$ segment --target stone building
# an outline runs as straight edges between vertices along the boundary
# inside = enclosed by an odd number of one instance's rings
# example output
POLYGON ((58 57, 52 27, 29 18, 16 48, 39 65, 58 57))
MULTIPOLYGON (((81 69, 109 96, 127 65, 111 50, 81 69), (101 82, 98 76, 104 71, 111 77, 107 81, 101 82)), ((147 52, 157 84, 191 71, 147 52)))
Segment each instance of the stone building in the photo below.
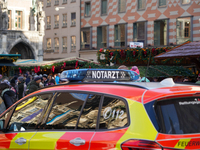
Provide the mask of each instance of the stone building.
POLYGON ((0 54, 21 54, 21 59, 34 59, 38 61, 42 61, 43 59, 43 50, 42 48, 44 32, 44 13, 42 9, 42 7, 43 3, 38 0, 0 0, 0 54))
POLYGON ((72 57, 77 57, 79 56, 80 44, 80 0, 45 0, 44 3, 44 9, 46 18, 45 19, 45 26, 44 47, 44 60, 49 60, 65 58, 72 57))

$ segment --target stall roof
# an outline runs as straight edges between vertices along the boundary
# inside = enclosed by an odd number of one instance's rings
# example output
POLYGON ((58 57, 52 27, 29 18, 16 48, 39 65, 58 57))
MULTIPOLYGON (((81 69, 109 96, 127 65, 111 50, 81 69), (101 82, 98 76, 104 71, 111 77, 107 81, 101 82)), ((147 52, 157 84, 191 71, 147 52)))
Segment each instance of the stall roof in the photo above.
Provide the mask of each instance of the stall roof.
POLYGON ((17 62, 14 63, 15 65, 20 66, 30 66, 28 67, 33 66, 40 66, 51 65, 55 63, 57 63, 76 60, 79 61, 81 61, 86 62, 84 61, 91 62, 98 64, 100 63, 96 62, 86 59, 75 57, 69 57, 71 58, 66 58, 60 59, 49 61, 45 61, 37 62, 36 60, 32 59, 18 59, 17 62))
POLYGON ((185 44, 183 44, 172 49, 164 53, 158 55, 153 58, 158 59, 162 59, 173 58, 188 57, 200 57, 200 41, 196 41, 198 42, 192 42, 185 44))

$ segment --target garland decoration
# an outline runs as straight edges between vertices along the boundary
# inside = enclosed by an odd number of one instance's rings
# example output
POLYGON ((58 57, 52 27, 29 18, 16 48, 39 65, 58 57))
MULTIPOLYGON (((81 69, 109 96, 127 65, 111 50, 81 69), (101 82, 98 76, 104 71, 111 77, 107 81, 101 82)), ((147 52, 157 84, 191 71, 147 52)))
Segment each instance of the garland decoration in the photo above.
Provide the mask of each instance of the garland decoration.
MULTIPOLYGON (((167 52, 169 52, 168 51, 181 46, 185 44, 190 43, 190 41, 188 41, 176 47, 165 47, 147 48, 142 48, 138 47, 136 48, 118 49, 106 49, 100 48, 100 49, 97 53, 97 58, 98 62, 102 65, 111 64, 109 63, 122 64, 132 64, 134 63, 135 65, 140 64, 147 64, 149 57, 150 59, 150 64, 155 65, 157 64, 154 58, 154 56, 167 52), (151 57, 148 56, 151 55, 151 57)), ((175 58, 173 63, 180 64, 182 63, 183 59, 184 58, 177 58, 176 60, 175 58)), ((164 65, 172 61, 169 59, 164 59, 166 60, 161 60, 161 62, 160 63, 164 65)))

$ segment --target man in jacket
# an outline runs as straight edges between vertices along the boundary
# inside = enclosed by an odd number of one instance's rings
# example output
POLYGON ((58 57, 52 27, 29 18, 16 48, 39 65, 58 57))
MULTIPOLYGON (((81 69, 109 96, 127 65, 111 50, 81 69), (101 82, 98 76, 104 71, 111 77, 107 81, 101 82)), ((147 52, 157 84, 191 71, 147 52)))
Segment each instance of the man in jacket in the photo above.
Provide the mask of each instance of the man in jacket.
POLYGON ((0 90, 1 96, 5 104, 7 110, 7 108, 8 108, 16 102, 16 93, 15 92, 11 90, 9 85, 5 83, 1 83, 0 86, 0 90))
POLYGON ((48 78, 47 74, 43 74, 43 82, 44 86, 48 86, 49 79, 48 78))
POLYGON ((31 81, 27 87, 29 89, 27 93, 29 94, 35 91, 39 90, 40 86, 39 88, 39 85, 41 81, 41 77, 35 77, 33 81, 31 81))
POLYGON ((21 99, 23 97, 24 89, 24 81, 23 77, 19 77, 18 80, 18 99, 21 99))

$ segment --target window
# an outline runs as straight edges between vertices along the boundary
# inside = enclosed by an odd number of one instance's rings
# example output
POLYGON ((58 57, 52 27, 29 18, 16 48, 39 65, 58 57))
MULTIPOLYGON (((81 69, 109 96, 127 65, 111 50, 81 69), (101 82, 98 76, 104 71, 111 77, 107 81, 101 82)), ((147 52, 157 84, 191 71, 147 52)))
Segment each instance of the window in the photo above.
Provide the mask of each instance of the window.
POLYGON ((101 0, 101 13, 102 15, 106 15, 107 13, 107 0, 101 0))
POLYGON ((155 21, 154 24, 154 45, 167 45, 167 20, 158 20, 160 21, 155 21))
POLYGON ((81 49, 89 49, 90 47, 90 36, 91 38, 90 33, 90 28, 86 28, 88 29, 81 29, 81 49))
POLYGON ((79 120, 77 128, 80 129, 96 129, 97 120, 98 116, 99 104, 100 104, 101 96, 99 95, 89 95, 89 96, 86 102, 82 111, 82 113, 79 120))
POLYGON ((107 48, 107 26, 103 26, 101 27, 97 27, 97 36, 98 34, 97 39, 97 48, 107 48))
POLYGON ((125 24, 121 24, 119 25, 115 25, 114 28, 114 46, 117 47, 125 47, 125 24))
POLYGON ((159 6, 166 6, 166 0, 159 0, 159 6))
POLYGON ((20 29, 22 29, 22 11, 15 11, 15 28, 20 29))
POLYGON ((184 98, 186 97, 181 97, 179 98, 167 100, 159 101, 158 100, 154 108, 156 113, 157 119, 159 122, 161 128, 160 132, 168 134, 183 134, 181 135, 188 134, 199 133, 200 131, 200 127, 199 129, 200 124, 199 119, 200 121, 200 106, 198 102, 199 102, 200 97, 190 97, 184 98))
POLYGON ((128 119, 126 107, 125 103, 121 100, 117 98, 108 97, 104 97, 104 99, 102 107, 100 119, 99 124, 99 129, 111 129, 115 128, 124 127, 128 125, 128 119))
POLYGON ((78 119, 80 112, 85 101, 88 96, 88 94, 76 93, 72 93, 65 92, 58 94, 58 95, 54 103, 48 119, 46 124, 46 128, 49 129, 75 129, 78 119))
POLYGON ((91 7, 90 2, 86 2, 85 5, 85 17, 89 17, 91 14, 90 15, 91 11, 91 7))
POLYGON ((181 44, 189 40, 190 40, 190 36, 192 36, 189 34, 192 34, 191 29, 191 18, 189 17, 185 18, 178 18, 177 21, 177 44, 181 44))
POLYGON ((67 14, 63 14, 63 27, 67 27, 67 14))
POLYGON ((63 37, 62 40, 63 48, 63 52, 67 52, 67 37, 63 37))
POLYGON ((118 3, 119 1, 118 6, 118 11, 121 12, 125 12, 126 10, 126 0, 119 0, 118 3))
POLYGON ((144 46, 146 42, 145 37, 146 30, 145 25, 146 22, 137 22, 139 23, 134 23, 133 26, 133 41, 136 42, 143 42, 144 46))
POLYGON ((63 3, 67 3, 67 0, 63 0, 63 3))
POLYGON ((76 36, 71 36, 71 51, 76 51, 76 36))
POLYGON ((12 28, 12 11, 10 10, 8 10, 8 30, 11 30, 12 28))
POLYGON ((59 5, 59 0, 55 0, 55 5, 59 5))
POLYGON ((190 0, 182 0, 182 4, 186 4, 190 3, 190 0))
POLYGON ((71 0, 71 2, 76 2, 76 0, 71 0))
POLYGON ((47 7, 51 6, 51 0, 47 0, 47 7))
POLYGON ((145 0, 138 0, 138 8, 139 10, 144 9, 145 9, 145 4, 146 6, 145 0))
POLYGON ((54 18, 54 22, 55 26, 53 27, 58 28, 59 28, 59 15, 55 15, 54 18))
POLYGON ((51 16, 48 16, 47 19, 47 29, 51 29, 51 16))
POLYGON ((52 95, 53 94, 44 94, 46 95, 41 95, 32 97, 24 101, 17 105, 9 123, 9 131, 19 132, 20 131, 34 130, 39 122, 41 118, 41 113, 45 111, 45 106, 47 106, 48 100, 51 99, 52 95))
POLYGON ((47 50, 51 50, 51 38, 47 38, 46 42, 47 40, 47 46, 46 44, 47 50))
POLYGON ((76 26, 76 13, 71 13, 71 26, 76 26))
POLYGON ((59 52, 59 38, 54 38, 54 52, 59 52))

